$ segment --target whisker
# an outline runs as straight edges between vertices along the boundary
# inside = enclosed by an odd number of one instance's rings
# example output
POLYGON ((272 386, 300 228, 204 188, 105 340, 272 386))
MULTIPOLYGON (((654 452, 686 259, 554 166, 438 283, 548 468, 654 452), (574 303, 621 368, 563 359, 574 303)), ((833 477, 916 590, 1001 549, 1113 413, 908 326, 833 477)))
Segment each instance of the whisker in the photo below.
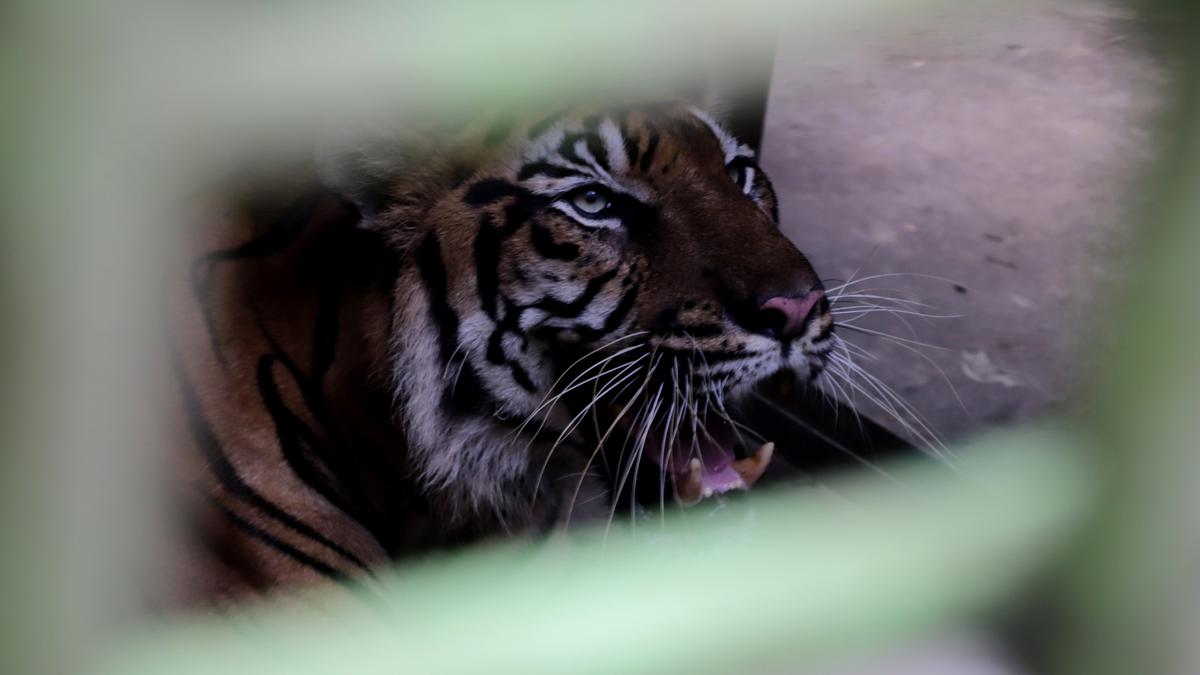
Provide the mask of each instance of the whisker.
MULTIPOLYGON (((527 452, 538 439, 549 420, 549 413, 542 418, 537 429, 530 436, 523 452, 527 452)), ((572 386, 554 398, 556 400, 567 393, 572 389, 598 380, 605 375, 605 368, 601 368, 600 372, 576 386, 572 380, 572 386)), ((619 377, 635 366, 647 355, 642 355, 623 365, 617 371, 619 377)), ((595 405, 596 400, 594 396, 592 400, 579 414, 584 414, 595 405)), ((564 432, 573 430, 571 423, 579 419, 578 415, 564 427, 564 432)), ((564 436, 560 434, 559 438, 555 442, 555 448, 564 436)), ((607 364, 613 359, 611 357, 600 363, 607 364)), ((543 472, 545 468, 545 462, 542 468, 543 472)), ((550 459, 548 454, 546 462, 550 459)), ((583 376, 582 372, 579 377, 583 376)))
POLYGON ((950 466, 954 466, 949 451, 935 430, 906 402, 890 387, 873 375, 863 370, 856 364, 851 361, 843 361, 844 365, 861 379, 861 384, 849 379, 845 380, 850 386, 856 388, 874 403, 886 411, 922 444, 928 446, 929 451, 950 466), (874 395, 863 386, 873 391, 874 395))
MULTIPOLYGON (((880 408, 899 424, 905 432, 916 439, 919 445, 932 445, 931 441, 923 431, 916 427, 904 417, 890 401, 878 394, 873 392, 862 384, 856 381, 850 375, 845 375, 843 381, 846 385, 880 408)), ((860 376, 857 372, 853 375, 860 376)))
MULTIPOLYGON (((650 382, 651 377, 662 357, 657 355, 657 347, 650 355, 652 362, 641 381, 642 383, 622 409, 617 415, 603 435, 596 441, 596 446, 585 465, 585 470, 590 467, 597 454, 601 452, 608 438, 631 408, 640 401, 640 397, 650 382)), ((576 486, 572 499, 565 518, 565 523, 568 527, 582 483, 582 479, 576 486)), ((626 440, 617 459, 617 467, 621 466, 630 435, 627 431, 626 440)), ((630 425, 631 429, 638 424, 638 420, 646 408, 643 402, 630 425)), ((612 494, 613 505, 617 503, 618 494, 612 494)), ((626 384, 621 390, 623 392, 630 385, 626 384)), ((636 377, 632 381, 638 381, 636 377)), ((611 513, 609 520, 611 522, 611 513)))
POLYGON ((855 461, 876 473, 898 484, 904 483, 880 466, 859 454, 850 448, 825 434, 777 402, 758 392, 751 394, 761 402, 771 407, 792 422, 831 446, 836 448, 855 461))
POLYGON ((954 351, 947 347, 935 345, 893 335, 888 333, 859 326, 841 323, 837 326, 851 331, 874 336, 891 341, 896 341, 922 347, 944 351, 954 351))
MULTIPOLYGON (((553 404, 563 396, 573 390, 593 382, 598 382, 606 373, 607 364, 611 362, 611 357, 596 365, 604 365, 600 372, 593 376, 577 384, 578 377, 582 377, 587 373, 582 373, 572 382, 570 387, 555 397, 551 403, 553 404)), ((538 427, 530 436, 530 445, 540 436, 542 431, 549 422, 549 414, 543 416, 538 427)), ((624 364, 620 367, 618 372, 623 372, 630 367, 635 366, 646 355, 640 355, 632 361, 624 364)), ((514 435, 520 432, 520 427, 514 433, 514 435)))
POLYGON ((860 292, 839 294, 835 299, 830 299, 830 304, 835 306, 842 303, 856 301, 889 302, 904 306, 936 309, 935 305, 908 298, 881 294, 894 289, 882 288, 864 289, 860 292))
POLYGON ((856 279, 853 278, 849 281, 826 289, 827 293, 845 289, 855 285, 878 279, 888 278, 907 277, 921 278, 934 280, 957 285, 961 285, 960 283, 952 279, 945 277, 923 273, 892 272, 894 273, 884 273, 872 275, 856 279))
MULTIPOLYGON (((605 529, 604 538, 606 540, 612 524, 621 493, 632 472, 633 476, 633 485, 636 485, 638 469, 648 434, 662 402, 661 397, 663 385, 659 384, 659 388, 648 404, 647 411, 642 423, 638 438, 631 452, 613 496, 613 502, 605 529)), ((635 510, 634 496, 635 490, 631 489, 631 524, 635 515, 635 510)))
MULTIPOLYGON (((884 308, 876 310, 865 310, 861 309, 853 310, 848 310, 841 315, 834 313, 835 320, 842 326, 858 326, 857 321, 862 320, 873 314, 883 313, 902 324, 912 340, 919 340, 918 334, 908 319, 900 313, 890 308, 884 308)), ((923 319, 928 323, 929 319, 923 319)))
POLYGON ((636 376, 636 368, 641 359, 646 357, 643 355, 634 361, 623 366, 614 375, 617 379, 606 384, 604 390, 597 395, 578 413, 568 423, 560 434, 554 445, 558 444, 564 438, 572 433, 589 410, 593 408, 604 396, 626 380, 636 376))
MULTIPOLYGON (((590 379, 579 383, 579 379, 594 370, 631 351, 645 347, 639 343, 617 351, 585 369, 574 378, 563 391, 551 398, 555 388, 566 376, 566 372, 557 379, 547 391, 540 404, 527 416, 526 420, 514 430, 514 434, 520 434, 537 414, 547 407, 551 407, 565 394, 592 381, 590 379)), ((594 350, 587 355, 578 359, 567 368, 568 371, 583 360, 600 350, 594 350)), ((614 341, 605 346, 611 346, 614 341)))
MULTIPOLYGON (((536 480, 534 493, 535 499, 546 469, 554 452, 566 437, 570 435, 586 415, 588 411, 594 407, 603 396, 627 380, 637 378, 636 362, 625 365, 616 380, 608 384, 598 397, 594 398, 570 421, 547 451, 536 480)), ((598 449, 590 456, 584 470, 590 468, 591 462, 598 449)), ((579 489, 577 485, 576 495, 579 489)))
POLYGON ((844 380, 849 379, 849 375, 837 361, 831 359, 827 365, 830 385, 835 388, 842 401, 846 402, 854 415, 856 424, 862 437, 866 437, 866 432, 861 415, 858 410, 857 392, 845 385, 844 380), (838 377, 842 379, 840 383, 838 377))
POLYGON ((901 316, 911 316, 924 319, 951 319, 962 318, 966 315, 958 314, 936 314, 907 309, 901 309, 868 304, 860 304, 846 307, 836 307, 831 310, 835 318, 844 314, 866 315, 874 313, 884 313, 901 316))
MULTIPOLYGON (((457 384, 461 377, 467 363, 469 356, 464 355, 460 362, 453 382, 451 386, 451 390, 450 394, 452 398, 455 394, 457 389, 457 384)), ((451 362, 454 361, 452 357, 451 362)))
POLYGON ((441 379, 446 379, 449 370, 458 354, 465 348, 465 345, 460 343, 454 350, 444 366, 441 375, 441 379))
MULTIPOLYGON (((905 349, 923 360, 936 370, 953 395, 961 410, 967 413, 967 408, 957 389, 943 368, 927 355, 911 345, 900 343, 892 343, 899 347, 905 349)), ((858 345, 854 345, 837 336, 836 340, 845 345, 854 349, 866 358, 875 361, 879 361, 878 357, 868 350, 858 345)))

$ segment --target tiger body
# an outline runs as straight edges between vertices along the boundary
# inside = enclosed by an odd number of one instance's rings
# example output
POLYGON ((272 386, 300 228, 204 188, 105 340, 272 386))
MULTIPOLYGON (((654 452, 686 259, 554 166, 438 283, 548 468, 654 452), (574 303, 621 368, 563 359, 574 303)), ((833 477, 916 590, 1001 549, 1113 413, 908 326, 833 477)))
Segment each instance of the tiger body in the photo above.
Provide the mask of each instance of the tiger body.
POLYGON ((762 467, 735 457, 724 407, 779 370, 810 381, 820 373, 832 343, 832 318, 809 261, 778 231, 775 194, 751 153, 704 113, 677 103, 610 110, 577 110, 525 122, 503 119, 438 138, 375 140, 321 155, 317 176, 300 173, 279 193, 257 194, 197 231, 201 251, 179 283, 171 321, 183 415, 179 427, 195 448, 186 467, 205 554, 186 558, 199 596, 235 596, 246 590, 334 579, 365 579, 376 566, 413 552, 492 535, 533 532, 608 515, 633 491, 638 467, 645 459, 662 493, 693 499, 750 485, 762 467))

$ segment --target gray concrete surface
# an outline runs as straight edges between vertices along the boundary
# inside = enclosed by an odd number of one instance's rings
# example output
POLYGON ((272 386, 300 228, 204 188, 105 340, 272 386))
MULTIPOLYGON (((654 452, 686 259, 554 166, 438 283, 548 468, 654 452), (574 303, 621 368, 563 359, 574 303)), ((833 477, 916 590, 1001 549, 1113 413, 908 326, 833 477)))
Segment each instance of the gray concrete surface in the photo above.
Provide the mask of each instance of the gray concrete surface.
MULTIPOLYGON (((1138 205, 1137 177, 1152 153, 1153 115, 1163 99, 1164 79, 1136 36, 1137 28, 1125 13, 1102 5, 1060 2, 1006 5, 981 15, 943 14, 817 51, 781 38, 768 110, 762 159, 781 198, 783 226, 828 279, 902 272, 935 275, 945 280, 913 276, 881 278, 868 286, 935 305, 937 312, 962 318, 912 322, 918 339, 942 347, 921 349, 929 361, 875 337, 842 333, 880 357, 865 366, 895 388, 947 440, 1068 410, 1078 401, 1077 390, 1101 367, 1088 357, 1120 310, 1109 301, 1120 278, 1124 224, 1138 205)), ((991 636, 970 631, 833 669, 828 674, 1015 675, 1024 671, 991 636)), ((912 338, 902 324, 882 319, 865 325, 912 338)), ((877 410, 871 416, 901 432, 877 410)))
MULTIPOLYGON (((1071 408, 1091 348, 1118 310, 1104 302, 1119 275, 1123 222, 1136 201, 1136 176, 1150 153, 1153 121, 1164 79, 1139 43, 1136 24, 1122 11, 1093 3, 997 3, 987 13, 954 11, 920 18, 825 49, 793 44, 782 33, 767 114, 763 159, 779 193, 785 231, 809 253, 823 277, 841 279, 888 273, 921 273, 947 279, 907 276, 880 279, 868 286, 935 305, 935 312, 962 318, 912 322, 918 340, 942 347, 921 349, 929 361, 883 340, 842 332, 879 356, 877 363, 864 364, 909 401, 946 440, 1071 408)), ((905 327, 892 319, 862 324, 911 338, 905 327)))

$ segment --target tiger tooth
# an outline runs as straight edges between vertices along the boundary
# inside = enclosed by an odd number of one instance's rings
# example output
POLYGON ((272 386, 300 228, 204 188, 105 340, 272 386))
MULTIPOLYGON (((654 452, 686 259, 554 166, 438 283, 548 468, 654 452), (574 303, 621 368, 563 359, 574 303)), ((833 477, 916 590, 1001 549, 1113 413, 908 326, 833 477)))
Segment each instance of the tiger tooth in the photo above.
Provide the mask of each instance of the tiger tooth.
POLYGON ((692 506, 706 496, 703 492, 702 479, 703 465, 699 459, 693 457, 688 466, 688 472, 682 483, 677 479, 675 483, 675 495, 678 502, 684 506, 692 506))
POLYGON ((767 442, 758 448, 753 456, 734 462, 732 466, 739 475, 747 488, 753 485, 763 475, 773 456, 775 446, 774 442, 767 442))

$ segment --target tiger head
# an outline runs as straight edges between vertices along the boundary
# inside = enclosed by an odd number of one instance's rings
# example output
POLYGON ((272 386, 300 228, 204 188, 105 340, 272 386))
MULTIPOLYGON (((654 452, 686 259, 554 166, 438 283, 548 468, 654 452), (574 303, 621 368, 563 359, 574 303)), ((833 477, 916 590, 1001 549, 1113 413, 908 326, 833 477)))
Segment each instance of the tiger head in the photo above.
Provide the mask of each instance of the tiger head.
MULTIPOLYGON (((807 259, 779 230, 776 195, 752 152, 701 110, 675 103, 622 109, 573 111, 520 124, 508 118, 425 149, 348 153, 326 167, 326 179, 357 203, 366 226, 380 232, 405 259, 395 284, 388 365, 414 461, 427 485, 477 508, 513 514, 530 491, 545 493, 548 482, 530 480, 556 453, 594 459, 597 444, 630 462, 651 461, 684 501, 749 485, 766 465, 764 456, 736 459, 737 433, 725 409, 764 379, 783 370, 808 381, 820 374, 833 341, 833 321, 820 281, 807 259)), ((620 489, 621 466, 608 478, 612 499, 620 489)), ((600 464, 589 460, 575 475, 600 464)))

